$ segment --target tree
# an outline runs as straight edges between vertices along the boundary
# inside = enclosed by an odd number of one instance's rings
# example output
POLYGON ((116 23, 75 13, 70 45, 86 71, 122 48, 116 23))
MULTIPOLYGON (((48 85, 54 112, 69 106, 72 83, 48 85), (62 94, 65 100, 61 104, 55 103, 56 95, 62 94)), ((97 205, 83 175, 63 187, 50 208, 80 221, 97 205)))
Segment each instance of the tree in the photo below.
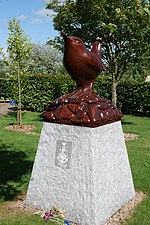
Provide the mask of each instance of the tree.
POLYGON ((18 125, 22 125, 22 121, 21 104, 21 86, 20 77, 21 73, 25 70, 26 66, 25 62, 29 56, 32 50, 32 46, 28 37, 21 28, 20 25, 20 21, 17 21, 14 17, 13 19, 9 21, 8 26, 9 33, 9 37, 7 41, 8 46, 7 51, 9 54, 9 62, 10 64, 17 73, 18 77, 18 106, 17 119, 17 123, 18 125))
MULTIPOLYGON (((140 65, 139 63, 146 58, 142 55, 146 53, 149 54, 150 50, 149 39, 150 41, 150 29, 149 25, 150 19, 149 2, 141 0, 101 0, 99 1, 95 0, 89 1, 91 0, 68 0, 60 1, 56 0, 54 1, 50 1, 45 7, 53 10, 56 14, 53 20, 55 29, 62 31, 70 35, 80 36, 89 48, 95 40, 99 40, 102 44, 103 59, 107 69, 112 78, 112 102, 116 107, 117 95, 117 86, 119 81, 126 72, 135 64, 140 65)), ((55 40, 60 41, 59 36, 55 40)))
POLYGON ((59 72, 59 68, 61 67, 62 61, 62 52, 52 46, 43 44, 33 44, 32 52, 31 53, 28 62, 29 60, 29 67, 27 73, 36 74, 54 74, 58 72, 59 72))
POLYGON ((4 52, 3 48, 0 47, 0 78, 6 78, 9 73, 8 60, 4 52))
POLYGON ((3 50, 4 49, 0 47, 0 55, 2 55, 3 50))
POLYGON ((1 57, 2 57, 3 53, 3 50, 0 46, 0 57, 1 55, 0 60, 0 78, 4 76, 4 70, 3 61, 1 57))
POLYGON ((4 60, 3 62, 3 59, 0 59, 0 78, 5 78, 8 71, 7 65, 6 67, 4 60))

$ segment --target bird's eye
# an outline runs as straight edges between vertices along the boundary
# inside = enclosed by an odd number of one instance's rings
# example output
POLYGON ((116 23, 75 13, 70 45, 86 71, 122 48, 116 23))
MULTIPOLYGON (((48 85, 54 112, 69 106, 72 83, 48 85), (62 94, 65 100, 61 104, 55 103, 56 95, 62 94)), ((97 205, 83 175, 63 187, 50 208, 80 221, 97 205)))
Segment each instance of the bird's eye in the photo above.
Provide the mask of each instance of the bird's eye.
POLYGON ((74 41, 78 44, 80 41, 78 40, 74 41))

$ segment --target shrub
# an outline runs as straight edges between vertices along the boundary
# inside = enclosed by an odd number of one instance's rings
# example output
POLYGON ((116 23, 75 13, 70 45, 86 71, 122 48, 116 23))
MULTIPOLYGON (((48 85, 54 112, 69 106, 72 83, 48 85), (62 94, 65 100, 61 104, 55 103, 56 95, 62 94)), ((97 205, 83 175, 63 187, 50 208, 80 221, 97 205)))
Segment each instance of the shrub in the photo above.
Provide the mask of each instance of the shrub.
POLYGON ((121 109, 122 112, 126 114, 143 114, 145 115, 148 111, 150 114, 150 83, 142 82, 144 83, 132 82, 127 81, 125 82, 120 82, 118 86, 118 105, 121 109))
MULTIPOLYGON (((45 109, 47 105, 51 103, 57 98, 65 94, 72 92, 76 87, 75 82, 67 75, 25 75, 21 77, 21 92, 23 108, 29 110, 41 112, 45 109)), ((118 102, 118 106, 124 114, 150 114, 150 83, 140 83, 132 80, 132 82, 128 80, 129 81, 121 81, 118 85, 117 92, 118 102)), ((9 79, 1 79, 0 92, 0 98, 9 98, 17 100, 18 98, 18 88, 17 77, 12 77, 9 79)), ((111 78, 101 76, 96 79, 93 90, 100 96, 105 98, 111 100, 111 78)))
MULTIPOLYGON (((52 103, 53 101, 61 95, 63 95, 70 92, 75 88, 75 84, 71 79, 69 76, 57 75, 25 75, 21 77, 21 91, 22 105, 24 109, 26 109, 34 111, 42 112, 48 104, 52 103)), ((18 94, 17 77, 12 77, 14 78, 10 78, 13 80, 13 86, 12 88, 13 92, 12 96, 10 93, 10 97, 17 100, 18 98, 18 94)))
POLYGON ((14 81, 13 79, 5 78, 1 78, 0 81, 0 100, 5 100, 11 97, 14 81))
POLYGON ((107 77, 99 76, 95 81, 93 89, 94 93, 95 92, 100 96, 107 99, 111 100, 111 78, 107 77))
POLYGON ((32 47, 32 51, 30 55, 28 60, 26 62, 28 66, 28 68, 27 73, 30 74, 54 74, 59 71, 59 69, 62 65, 62 52, 55 48, 51 45, 39 44, 33 44, 32 47))

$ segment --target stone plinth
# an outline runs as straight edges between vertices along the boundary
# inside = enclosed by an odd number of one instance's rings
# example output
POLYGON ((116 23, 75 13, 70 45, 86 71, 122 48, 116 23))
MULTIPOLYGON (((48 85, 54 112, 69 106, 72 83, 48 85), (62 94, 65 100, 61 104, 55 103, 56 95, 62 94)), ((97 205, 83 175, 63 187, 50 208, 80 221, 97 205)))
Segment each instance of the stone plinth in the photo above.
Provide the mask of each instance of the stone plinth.
POLYGON ((125 143, 120 121, 94 128, 65 125, 44 122, 40 138, 37 152, 30 182, 28 189, 26 202, 30 205, 39 209, 48 210, 53 207, 66 211, 66 215, 69 219, 73 220, 81 225, 102 225, 122 206, 134 197, 135 193, 125 143))

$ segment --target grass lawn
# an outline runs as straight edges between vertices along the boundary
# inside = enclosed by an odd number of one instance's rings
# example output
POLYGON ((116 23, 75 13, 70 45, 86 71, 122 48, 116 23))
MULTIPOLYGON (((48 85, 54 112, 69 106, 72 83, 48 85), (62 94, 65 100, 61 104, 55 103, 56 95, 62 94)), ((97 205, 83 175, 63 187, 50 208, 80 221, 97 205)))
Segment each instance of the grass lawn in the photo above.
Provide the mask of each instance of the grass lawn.
MULTIPOLYGON (((4 127, 14 123, 15 121, 14 115, 12 113, 5 116, 0 116, 0 225, 38 225, 47 224, 39 216, 35 215, 30 215, 24 212, 17 212, 13 214, 7 213, 7 206, 12 200, 16 199, 18 195, 26 193, 29 181, 34 159, 37 148, 39 137, 39 135, 34 134, 28 134, 21 132, 17 132, 5 129, 4 127)), ((135 140, 126 141, 129 157, 130 163, 136 191, 143 191, 147 193, 147 197, 137 208, 132 218, 124 224, 133 225, 149 225, 150 223, 150 152, 150 118, 142 117, 129 116, 125 116, 122 120, 124 132, 138 134, 139 138, 135 140)), ((32 112, 23 112, 23 120, 24 124, 32 124, 38 127, 33 131, 40 135, 40 133, 42 126, 42 122, 40 118, 40 114, 32 112)))

